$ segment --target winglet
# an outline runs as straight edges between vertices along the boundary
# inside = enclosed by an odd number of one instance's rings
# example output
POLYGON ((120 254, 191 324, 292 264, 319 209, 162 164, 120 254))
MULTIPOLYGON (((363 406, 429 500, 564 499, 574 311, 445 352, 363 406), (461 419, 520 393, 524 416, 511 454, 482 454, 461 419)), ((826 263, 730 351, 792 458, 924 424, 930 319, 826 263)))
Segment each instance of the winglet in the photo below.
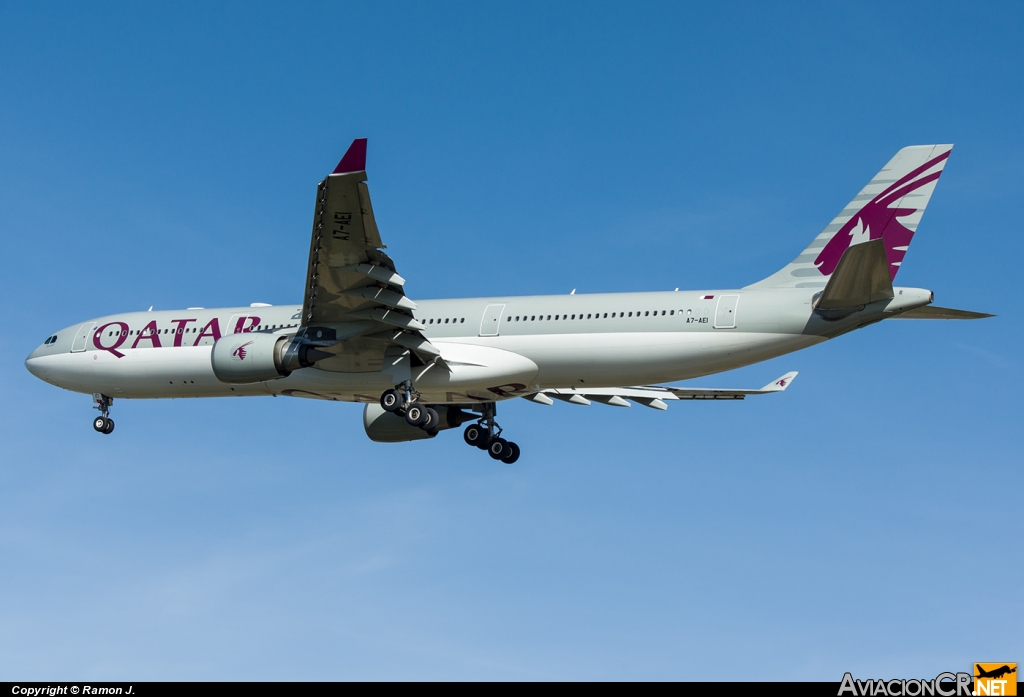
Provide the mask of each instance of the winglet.
POLYGON ((762 388, 761 392, 769 392, 784 391, 798 374, 797 370, 786 374, 762 388))
POLYGON ((367 142, 367 138, 357 138, 352 143, 332 173, 333 174, 341 174, 355 172, 364 171, 366 164, 367 142))

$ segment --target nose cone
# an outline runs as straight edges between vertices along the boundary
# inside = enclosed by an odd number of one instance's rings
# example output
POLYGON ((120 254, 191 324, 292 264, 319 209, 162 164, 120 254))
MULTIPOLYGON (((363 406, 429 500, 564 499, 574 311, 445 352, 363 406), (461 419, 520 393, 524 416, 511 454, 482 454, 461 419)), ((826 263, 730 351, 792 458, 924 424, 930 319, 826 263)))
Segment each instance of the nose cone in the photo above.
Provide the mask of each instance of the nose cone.
POLYGON ((47 362, 46 357, 54 354, 53 345, 40 344, 25 360, 25 366, 28 371, 38 378, 46 380, 48 371, 43 367, 47 362))
POLYGON ((31 353, 25 361, 25 367, 29 372, 38 378, 44 379, 44 372, 42 366, 43 362, 40 355, 43 347, 39 347, 31 353))
POLYGON ((40 361, 36 358, 35 359, 30 356, 25 362, 26 369, 31 373, 38 378, 42 378, 43 377, 41 369, 39 365, 40 361))

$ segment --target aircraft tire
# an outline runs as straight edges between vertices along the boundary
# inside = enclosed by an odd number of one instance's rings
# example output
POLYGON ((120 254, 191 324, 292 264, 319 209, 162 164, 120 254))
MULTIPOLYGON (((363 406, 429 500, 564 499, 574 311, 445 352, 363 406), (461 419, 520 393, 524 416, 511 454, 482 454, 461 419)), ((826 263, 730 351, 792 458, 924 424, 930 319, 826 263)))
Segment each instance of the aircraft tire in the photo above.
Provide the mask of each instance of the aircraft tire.
POLYGON ((439 423, 439 415, 433 408, 427 407, 425 411, 427 417, 423 424, 420 426, 423 430, 428 432, 432 431, 436 432, 437 427, 439 423))
POLYGON ((502 462, 506 464, 514 464, 519 459, 521 452, 520 448, 515 442, 507 442, 507 452, 501 459, 502 462))
POLYGON ((389 389, 382 393, 380 400, 381 407, 388 412, 394 412, 402 408, 403 400, 401 393, 394 389, 389 389))
POLYGON ((488 432, 480 423, 472 423, 464 431, 464 440, 468 445, 477 447, 482 449, 487 447, 488 439, 488 432))
POLYGON ((99 416, 94 419, 93 424, 94 430, 101 433, 105 432, 105 430, 107 423, 107 418, 103 416, 99 416))
POLYGON ((405 419, 409 425, 418 427, 423 425, 427 420, 428 416, 426 410, 423 406, 416 404, 411 404, 406 408, 405 419))
POLYGON ((115 425, 113 419, 109 418, 106 418, 106 424, 102 432, 105 434, 109 434, 113 432, 115 425))
POLYGON ((500 460, 509 452, 509 443, 504 439, 499 437, 494 439, 489 445, 487 449, 491 459, 500 460))

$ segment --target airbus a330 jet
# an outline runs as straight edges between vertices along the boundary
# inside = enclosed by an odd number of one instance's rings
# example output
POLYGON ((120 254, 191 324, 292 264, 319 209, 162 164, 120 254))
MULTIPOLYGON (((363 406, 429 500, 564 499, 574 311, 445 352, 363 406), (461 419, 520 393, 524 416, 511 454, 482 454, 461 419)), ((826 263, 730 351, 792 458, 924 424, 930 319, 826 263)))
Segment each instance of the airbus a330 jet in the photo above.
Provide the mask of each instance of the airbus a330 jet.
POLYGON ((884 319, 976 319, 992 315, 933 306, 932 291, 892 285, 953 146, 947 145, 910 146, 899 151, 789 265, 762 280, 739 289, 412 300, 404 292, 405 281, 381 240, 366 183, 366 139, 357 139, 317 189, 303 305, 131 312, 92 319, 60 330, 45 340, 26 360, 26 368, 38 378, 71 391, 91 394, 99 412, 94 429, 109 435, 115 426, 108 413, 115 398, 169 398, 277 395, 362 403, 365 433, 376 442, 397 442, 428 438, 468 422, 463 439, 507 464, 519 459, 520 447, 504 437, 496 419, 497 404, 514 398, 551 406, 555 401, 628 407, 632 403, 663 410, 674 400, 736 399, 786 390, 797 372, 788 373, 760 389, 715 389, 657 385, 727 371, 805 348, 884 319))

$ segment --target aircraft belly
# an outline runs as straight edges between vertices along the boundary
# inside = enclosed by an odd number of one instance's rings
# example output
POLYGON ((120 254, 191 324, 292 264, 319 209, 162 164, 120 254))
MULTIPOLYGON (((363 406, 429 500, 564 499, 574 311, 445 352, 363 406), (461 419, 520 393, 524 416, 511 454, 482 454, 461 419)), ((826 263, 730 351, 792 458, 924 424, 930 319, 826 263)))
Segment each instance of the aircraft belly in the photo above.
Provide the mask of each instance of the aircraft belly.
POLYGON ((490 345, 503 348, 531 359, 538 367, 537 382, 544 387, 595 386, 616 386, 682 380, 732 369, 792 352, 823 341, 821 337, 776 333, 716 332, 676 332, 572 334, 533 336, 504 336, 488 340, 490 345))
MULTIPOLYGON (((451 371, 438 366, 411 368, 412 383, 427 403, 460 403, 507 399, 542 387, 613 386, 676 381, 720 372, 782 355, 824 341, 822 337, 795 334, 710 331, 706 332, 649 332, 473 337, 434 341, 451 371)), ((209 346, 123 349, 120 358, 107 350, 57 354, 32 358, 32 371, 47 382, 73 391, 125 398, 170 398, 263 395, 271 394, 345 401, 372 402, 401 380, 395 374, 382 372, 337 372, 309 368, 296 371, 286 378, 247 385, 229 385, 218 381, 212 370, 209 346)))

